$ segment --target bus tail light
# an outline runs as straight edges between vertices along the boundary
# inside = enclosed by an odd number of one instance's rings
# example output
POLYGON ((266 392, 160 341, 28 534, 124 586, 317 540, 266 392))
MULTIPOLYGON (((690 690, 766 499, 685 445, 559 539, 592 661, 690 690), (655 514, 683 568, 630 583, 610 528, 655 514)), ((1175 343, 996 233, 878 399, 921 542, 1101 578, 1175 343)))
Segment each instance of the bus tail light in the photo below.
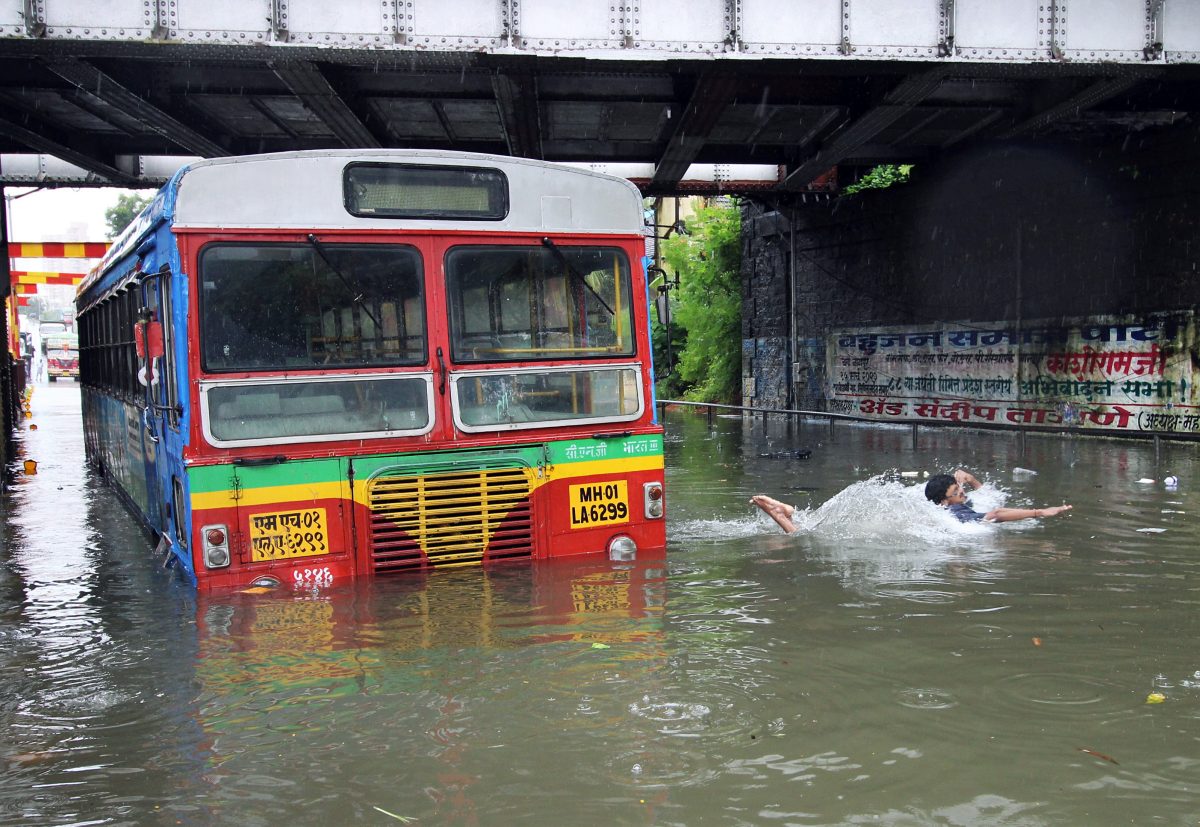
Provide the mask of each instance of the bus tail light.
POLYGON ((637 546, 634 540, 628 536, 623 534, 619 534, 614 536, 609 540, 607 548, 608 554, 610 561, 619 562, 627 562, 636 560, 637 546))
POLYGON ((646 518, 651 519, 658 519, 662 518, 664 513, 663 486, 661 482, 645 483, 643 487, 644 503, 644 513, 646 518))
POLYGON ((205 566, 210 569, 228 567, 231 559, 228 543, 228 533, 225 525, 211 525, 202 527, 201 534, 203 541, 203 553, 205 566))

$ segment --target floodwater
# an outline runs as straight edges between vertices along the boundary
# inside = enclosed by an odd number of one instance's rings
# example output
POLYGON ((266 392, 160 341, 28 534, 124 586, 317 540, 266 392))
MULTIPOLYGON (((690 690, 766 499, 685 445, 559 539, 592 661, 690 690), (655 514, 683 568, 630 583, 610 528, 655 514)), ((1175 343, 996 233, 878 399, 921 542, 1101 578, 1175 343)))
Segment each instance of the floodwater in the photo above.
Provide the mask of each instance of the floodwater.
POLYGON ((327 592, 199 597, 156 566, 148 542, 104 483, 84 469, 75 385, 39 385, 20 440, 39 473, 17 477, 4 496, 0 540, 0 824, 472 825, 937 825, 1196 824, 1200 819, 1200 467, 1195 446, 1057 438, 966 432, 922 430, 915 453, 908 429, 815 424, 795 428, 681 412, 668 414, 669 555, 665 561, 572 564, 376 581, 327 592), (1075 504, 1069 516, 995 526, 960 525, 920 499, 921 472, 962 464, 987 481, 977 506, 1075 504), (800 533, 786 537, 746 503, 760 489, 799 506, 800 533))

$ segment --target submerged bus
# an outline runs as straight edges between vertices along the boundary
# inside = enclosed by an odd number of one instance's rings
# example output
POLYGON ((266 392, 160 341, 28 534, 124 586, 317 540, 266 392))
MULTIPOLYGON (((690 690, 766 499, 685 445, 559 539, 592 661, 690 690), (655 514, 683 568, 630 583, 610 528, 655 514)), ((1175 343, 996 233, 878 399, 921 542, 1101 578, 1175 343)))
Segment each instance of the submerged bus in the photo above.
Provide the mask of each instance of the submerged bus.
POLYGON ((355 576, 590 554, 624 560, 665 550, 662 432, 654 404, 641 198, 628 181, 577 169, 522 159, 434 151, 352 150, 296 152, 198 161, 178 171, 80 286, 77 302, 86 451, 158 538, 158 545, 200 589, 284 583, 317 587, 355 576))

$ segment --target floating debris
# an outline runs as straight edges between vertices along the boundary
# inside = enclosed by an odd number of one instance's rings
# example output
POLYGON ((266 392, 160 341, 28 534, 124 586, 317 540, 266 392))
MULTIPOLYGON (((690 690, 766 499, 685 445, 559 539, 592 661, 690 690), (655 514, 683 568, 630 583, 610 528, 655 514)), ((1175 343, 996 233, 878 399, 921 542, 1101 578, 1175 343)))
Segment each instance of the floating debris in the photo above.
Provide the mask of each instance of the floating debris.
POLYGON ((811 457, 812 453, 812 449, 801 449, 799 450, 761 453, 757 455, 760 458, 775 459, 807 459, 811 457))
POLYGON ((1112 757, 1103 753, 1086 748, 1078 747, 1077 750, 1095 757, 1118 766, 1119 762, 1112 757))

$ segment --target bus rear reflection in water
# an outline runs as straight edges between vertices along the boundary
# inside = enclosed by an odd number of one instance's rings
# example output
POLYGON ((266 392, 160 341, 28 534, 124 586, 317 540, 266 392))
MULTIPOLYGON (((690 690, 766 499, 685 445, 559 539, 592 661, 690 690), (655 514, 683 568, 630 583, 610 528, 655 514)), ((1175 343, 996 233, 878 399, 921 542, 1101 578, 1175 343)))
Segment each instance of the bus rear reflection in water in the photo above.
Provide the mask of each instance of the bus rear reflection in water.
MULTIPOLYGON (((485 791, 494 787, 494 763, 529 755, 499 748, 514 740, 526 744, 553 731, 556 742, 588 744, 611 721, 610 694, 639 698, 670 683, 664 621, 668 580, 662 560, 622 564, 594 558, 546 561, 539 565, 433 571, 366 580, 312 592, 202 592, 197 595, 198 647, 195 664, 197 748, 203 792, 194 801, 220 821, 220 809, 300 796, 309 822, 346 821, 332 809, 361 807, 365 816, 377 816, 369 805, 377 803, 402 815, 418 803, 453 823, 488 823, 468 815, 486 810, 485 791), (354 804, 327 791, 353 789, 354 804), (269 785, 260 766, 269 761, 269 785)), ((634 725, 628 736, 656 755, 674 748, 634 725)))
POLYGON ((231 699, 252 688, 257 695, 268 685, 280 696, 303 695, 304 687, 320 685, 324 694, 358 693, 365 684, 377 685, 416 678, 391 660, 395 654, 420 650, 455 652, 572 642, 603 649, 629 643, 639 658, 659 649, 638 647, 662 641, 667 572, 656 562, 629 564, 577 561, 550 561, 541 565, 412 574, 333 589, 298 594, 273 590, 200 594, 197 615, 200 640, 198 673, 206 693, 231 699))
POLYGON ((118 486, 186 576, 202 589, 284 583, 305 589, 359 576, 595 554, 618 560, 661 555, 665 548, 662 436, 653 399, 641 197, 629 181, 523 159, 424 151, 318 151, 207 160, 184 166, 114 245, 79 293, 84 421, 88 457, 118 486))

